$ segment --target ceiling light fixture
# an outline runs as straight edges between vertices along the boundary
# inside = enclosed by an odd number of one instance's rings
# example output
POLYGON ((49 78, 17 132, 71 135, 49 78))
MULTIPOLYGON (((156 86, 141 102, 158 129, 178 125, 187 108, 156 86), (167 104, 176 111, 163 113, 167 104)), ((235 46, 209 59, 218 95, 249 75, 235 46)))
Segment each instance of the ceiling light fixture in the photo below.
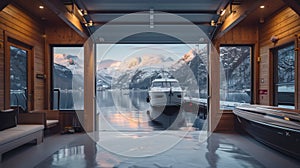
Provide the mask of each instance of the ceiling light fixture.
POLYGON ((40 9, 44 9, 44 6, 42 5, 39 6, 40 9))
POLYGON ((91 20, 87 23, 85 23, 86 28, 87 27, 89 27, 93 26, 93 21, 91 20))
POLYGON ((260 23, 264 23, 265 21, 263 17, 262 16, 259 20, 260 23))
POLYGON ((86 16, 87 14, 87 10, 82 9, 78 9, 78 13, 82 16, 86 16))
POLYGON ((226 9, 221 9, 220 17, 221 16, 222 16, 226 13, 226 9))
POLYGON ((263 9, 266 7, 263 5, 261 5, 260 8, 263 9))
POLYGON ((216 24, 214 20, 211 20, 210 25, 212 26, 216 26, 216 24))

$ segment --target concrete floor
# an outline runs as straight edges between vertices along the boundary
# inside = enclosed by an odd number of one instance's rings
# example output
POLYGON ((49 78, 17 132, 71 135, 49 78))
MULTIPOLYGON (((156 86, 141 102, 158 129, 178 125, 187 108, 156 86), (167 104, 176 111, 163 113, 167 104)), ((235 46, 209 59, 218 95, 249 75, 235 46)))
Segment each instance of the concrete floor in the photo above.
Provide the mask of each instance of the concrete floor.
MULTIPOLYGON (((287 168, 299 167, 300 162, 288 156, 282 154, 254 140, 246 134, 234 133, 214 133, 206 139, 204 136, 207 136, 206 132, 200 131, 191 131, 183 136, 175 131, 167 131, 162 138, 175 137, 181 137, 180 141, 170 148, 152 155, 142 155, 134 157, 129 157, 107 148, 100 143, 102 138, 95 143, 88 135, 83 133, 60 135, 54 135, 46 137, 43 143, 39 145, 26 145, 4 154, 1 168, 34 167, 42 168, 51 167, 145 167, 223 167, 227 168, 240 167, 289 167, 287 168)), ((131 136, 126 135, 127 132, 120 137, 115 139, 107 139, 119 149, 118 145, 122 144, 122 141, 127 142, 124 137, 129 137, 130 144, 134 144, 134 139, 145 138, 145 132, 130 132, 131 136)), ((148 146, 144 146, 135 152, 136 155, 145 151, 154 151, 158 150, 161 139, 157 139, 158 142, 148 146)), ((104 132, 102 136, 110 137, 110 132, 104 132)), ((151 131, 151 136, 158 131, 151 131)), ((134 149, 129 144, 127 149, 134 149)))

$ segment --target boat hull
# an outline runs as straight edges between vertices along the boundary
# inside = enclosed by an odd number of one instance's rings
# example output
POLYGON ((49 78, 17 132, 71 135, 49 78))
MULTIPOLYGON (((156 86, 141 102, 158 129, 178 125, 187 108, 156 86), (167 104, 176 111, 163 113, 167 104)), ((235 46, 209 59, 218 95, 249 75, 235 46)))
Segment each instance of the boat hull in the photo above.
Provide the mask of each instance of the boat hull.
POLYGON ((255 113, 251 114, 251 110, 249 111, 244 111, 239 109, 235 109, 234 112, 236 115, 238 121, 243 129, 255 139, 281 152, 289 155, 295 158, 300 159, 300 130, 288 127, 285 127, 281 125, 276 123, 276 120, 272 121, 269 120, 269 117, 264 114, 260 114, 255 113), (255 119, 258 115, 261 115, 262 120, 255 119), (267 122, 262 118, 268 118, 267 122), (251 115, 256 116, 251 119, 251 115))
POLYGON ((150 91, 149 93, 150 101, 150 105, 156 107, 166 107, 171 106, 169 107, 176 106, 181 106, 182 102, 182 92, 168 92, 170 91, 162 92, 156 92, 150 91))

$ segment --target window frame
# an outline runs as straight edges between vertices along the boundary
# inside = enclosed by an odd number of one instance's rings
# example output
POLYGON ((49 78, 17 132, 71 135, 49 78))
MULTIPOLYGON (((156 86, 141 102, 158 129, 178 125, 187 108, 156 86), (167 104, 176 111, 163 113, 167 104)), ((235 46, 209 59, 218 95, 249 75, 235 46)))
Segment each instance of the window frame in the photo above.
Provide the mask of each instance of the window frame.
MULTIPOLYGON (((220 44, 219 48, 219 52, 220 54, 220 48, 223 47, 248 47, 252 48, 250 50, 250 79, 251 77, 250 82, 250 100, 249 104, 254 104, 254 99, 255 93, 254 89, 255 81, 255 75, 254 71, 255 61, 254 62, 255 55, 254 50, 255 52, 255 45, 253 44, 220 44)), ((229 110, 231 109, 227 108, 222 109, 220 103, 220 110, 229 110)), ((220 63, 221 66, 221 58, 219 54, 220 63)), ((220 80, 220 84, 221 86, 221 82, 220 80)), ((221 101, 220 99, 219 101, 221 101)), ((221 90, 221 87, 220 88, 221 90)))
MULTIPOLYGON (((50 78, 50 109, 55 109, 53 108, 54 102, 54 85, 53 70, 54 68, 53 69, 54 61, 53 59, 54 55, 54 48, 57 47, 83 47, 84 50, 84 45, 82 44, 51 44, 50 47, 50 78)), ((57 110, 62 111, 81 111, 85 109, 60 109, 60 107, 59 106, 57 110)))
MULTIPOLYGON (((271 86, 272 96, 273 97, 271 100, 271 105, 276 106, 283 105, 285 104, 278 104, 278 95, 277 97, 278 90, 276 86, 276 85, 278 82, 278 61, 278 50, 292 46, 293 46, 295 50, 295 43, 294 41, 290 41, 290 42, 285 43, 281 45, 275 47, 271 49, 271 64, 272 74, 270 74, 272 81, 271 83, 270 81, 271 86)), ((297 76, 296 69, 296 56, 294 53, 295 60, 294 64, 295 68, 294 71, 294 77, 295 83, 294 81, 295 92, 296 90, 296 74, 297 76)), ((296 108, 296 104, 295 93, 294 91, 294 108, 296 108)))

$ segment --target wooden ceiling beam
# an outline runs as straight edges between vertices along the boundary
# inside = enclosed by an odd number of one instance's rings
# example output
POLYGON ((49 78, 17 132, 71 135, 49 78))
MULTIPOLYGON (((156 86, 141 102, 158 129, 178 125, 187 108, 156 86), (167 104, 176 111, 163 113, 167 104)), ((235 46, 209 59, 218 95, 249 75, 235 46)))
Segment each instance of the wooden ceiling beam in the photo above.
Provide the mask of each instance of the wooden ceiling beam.
POLYGON ((284 2, 292 9, 299 15, 300 15, 300 1, 298 0, 285 0, 284 2))
MULTIPOLYGON (((148 11, 144 10, 88 10, 87 13, 90 14, 117 14, 124 15, 134 13, 149 13, 149 9, 148 11)), ((159 11, 154 10, 155 13, 160 13, 160 12, 164 13, 181 14, 196 14, 194 15, 201 14, 217 14, 217 11, 213 10, 170 10, 164 9, 166 10, 157 10, 159 11)))
POLYGON ((0 11, 2 11, 6 6, 12 2, 12 0, 1 0, 0 3, 0 11))
POLYGON ((229 31, 243 20, 251 13, 256 9, 258 8, 261 2, 259 1, 261 0, 256 0, 252 1, 242 1, 245 2, 233 9, 233 10, 231 14, 227 16, 227 17, 224 21, 219 29, 217 34, 216 34, 215 38, 219 38, 229 31))
POLYGON ((51 10, 61 19, 76 32, 82 37, 85 38, 89 37, 88 36, 85 29, 82 25, 79 19, 73 14, 68 11, 62 2, 63 1, 57 0, 42 0, 47 7, 48 8, 51 10))

